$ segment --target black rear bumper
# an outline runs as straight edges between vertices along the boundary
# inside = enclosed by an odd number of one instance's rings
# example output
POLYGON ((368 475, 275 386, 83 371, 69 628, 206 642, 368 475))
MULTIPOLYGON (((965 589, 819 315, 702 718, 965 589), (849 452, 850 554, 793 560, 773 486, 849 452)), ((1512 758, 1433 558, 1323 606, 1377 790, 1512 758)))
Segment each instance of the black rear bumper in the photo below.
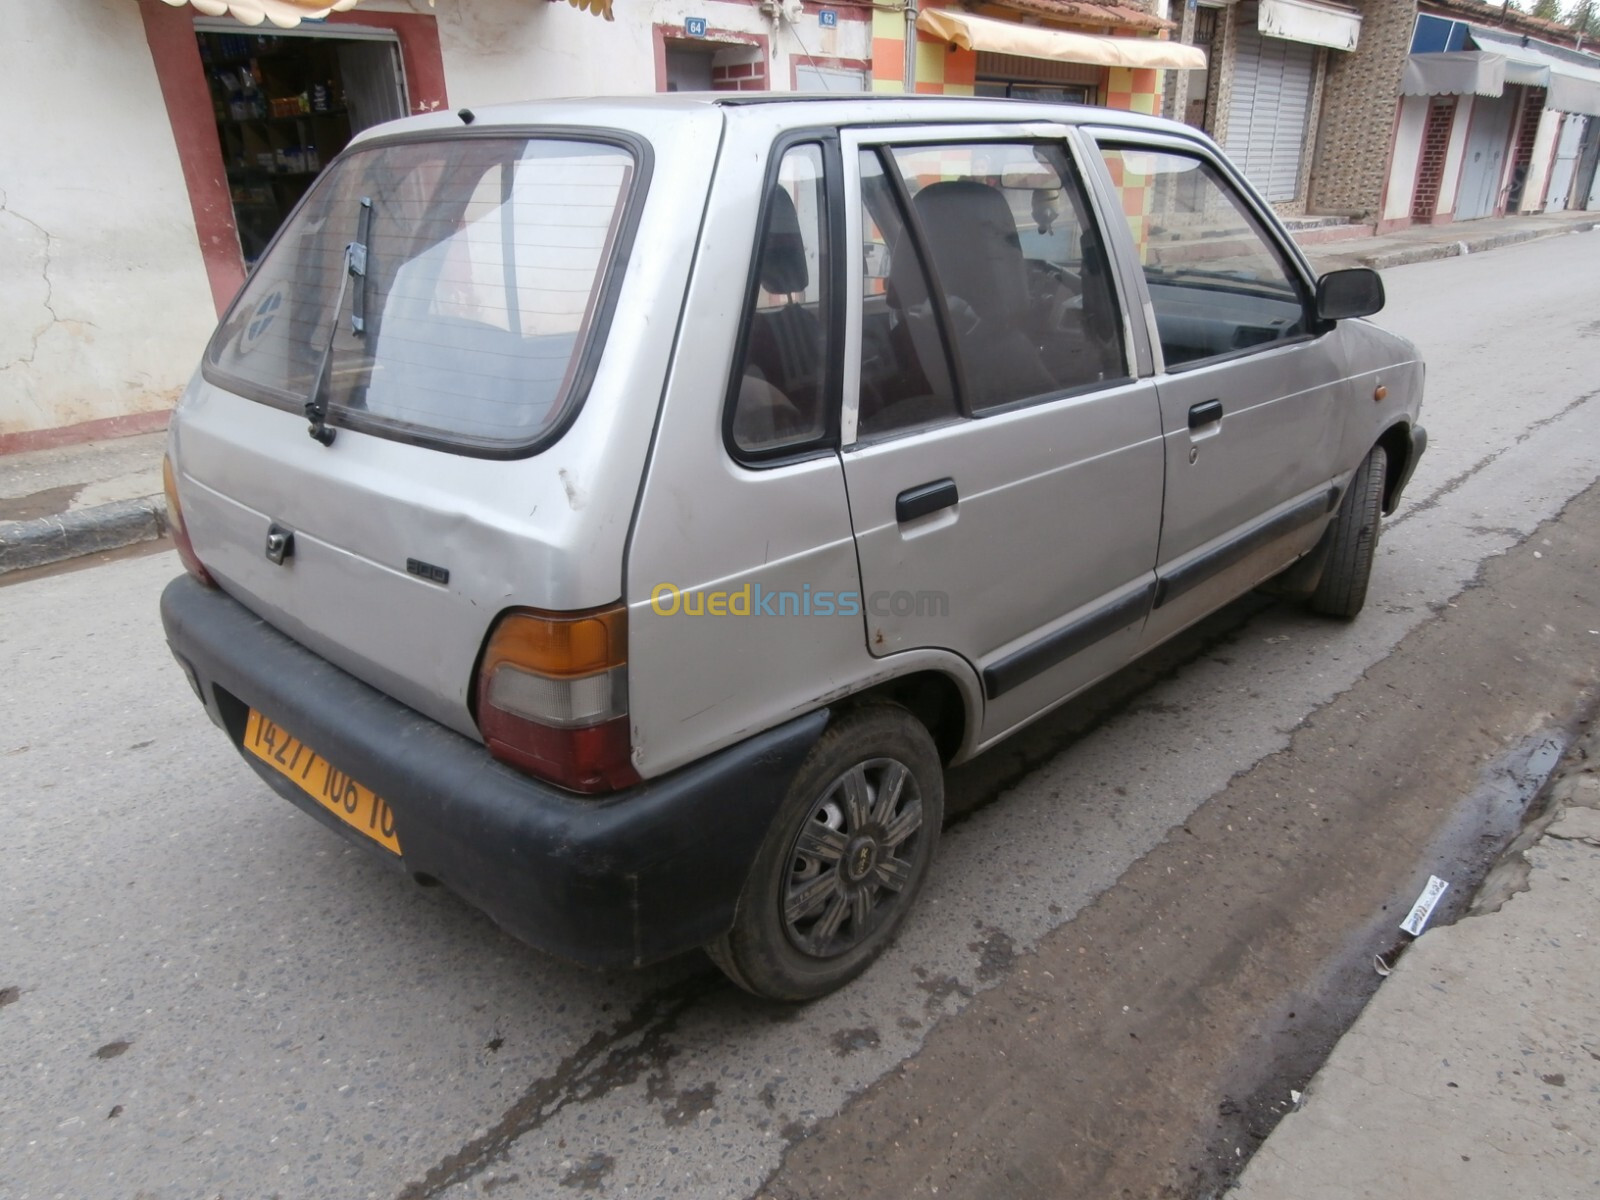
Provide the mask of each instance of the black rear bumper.
POLYGON ((641 965, 705 943, 730 928, 739 891, 788 783, 828 722, 825 710, 800 717, 667 775, 602 798, 581 798, 522 775, 492 759, 483 747, 375 690, 290 639, 227 596, 184 575, 167 585, 160 604, 168 641, 212 717, 240 748, 248 712, 253 707, 389 802, 404 855, 400 860, 333 817, 289 780, 246 752, 245 757, 274 789, 342 834, 410 873, 437 880, 486 913, 510 933, 540 950, 592 966, 641 965))

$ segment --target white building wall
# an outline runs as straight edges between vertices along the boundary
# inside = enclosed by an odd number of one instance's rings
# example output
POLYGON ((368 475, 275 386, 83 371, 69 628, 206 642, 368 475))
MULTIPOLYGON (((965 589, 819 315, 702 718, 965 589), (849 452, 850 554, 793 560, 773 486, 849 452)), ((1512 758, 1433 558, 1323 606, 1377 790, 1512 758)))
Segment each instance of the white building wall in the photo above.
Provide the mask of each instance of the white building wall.
POLYGON ((1556 143, 1556 139, 1561 120, 1561 113, 1548 107, 1542 110, 1531 155, 1528 174, 1517 209, 1522 213, 1542 212, 1545 186, 1552 166, 1556 143))
POLYGON ((194 367, 216 317, 182 174, 137 4, 127 0, 75 0, 69 3, 6 3, 0 22, 0 109, 8 114, 0 148, 0 436, 170 408, 194 367))
POLYGON ((1382 215, 1384 220, 1394 220, 1409 217, 1415 186, 1416 175, 1429 102, 1427 97, 1407 96, 1402 98, 1395 136, 1395 143, 1390 162, 1390 175, 1382 215))
POLYGON ((822 28, 816 14, 801 14, 793 25, 786 19, 777 24, 752 4, 699 0, 617 0, 615 21, 609 22, 564 3, 523 0, 440 0, 431 11, 424 4, 368 3, 362 7, 436 14, 451 105, 468 107, 529 99, 652 93, 656 90, 655 25, 665 26, 682 38, 686 17, 706 17, 712 30, 769 38, 768 78, 771 91, 790 90, 794 56, 869 60, 871 48, 871 22, 840 17, 836 27, 822 28))
MULTIPOLYGON (((0 145, 0 438, 170 409, 196 366, 216 318, 187 190, 137 0, 4 0, 0 18, 0 107, 10 115, 0 145)), ((841 16, 836 28, 822 28, 815 13, 778 25, 751 4, 696 0, 618 0, 612 23, 563 3, 517 0, 366 0, 361 10, 412 13, 437 20, 449 100, 456 107, 543 97, 654 92, 656 85, 656 24, 682 35, 686 16, 705 16, 713 29, 769 38, 768 86, 788 91, 795 56, 868 60, 871 22, 841 16)))
POLYGON ((1435 210, 1436 215, 1453 213, 1464 161, 1466 141, 1472 114, 1474 97, 1470 95, 1462 95, 1458 100, 1446 156, 1438 200, 1435 210))

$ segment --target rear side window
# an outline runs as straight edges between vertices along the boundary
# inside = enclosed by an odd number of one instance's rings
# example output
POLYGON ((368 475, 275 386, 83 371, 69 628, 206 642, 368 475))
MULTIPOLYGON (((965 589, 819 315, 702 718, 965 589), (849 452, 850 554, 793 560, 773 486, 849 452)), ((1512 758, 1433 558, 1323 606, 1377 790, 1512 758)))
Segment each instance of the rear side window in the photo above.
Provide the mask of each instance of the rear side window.
POLYGON ((491 453, 531 446, 558 425, 582 395, 619 265, 615 257, 637 170, 634 154, 620 146, 571 140, 472 138, 386 145, 348 155, 322 179, 249 280, 208 350, 208 373, 220 384, 261 400, 298 408, 318 397, 332 424, 491 453))
POLYGON ((830 265, 827 241, 825 173, 821 146, 806 144, 790 148, 781 159, 777 176, 765 198, 764 220, 756 255, 756 273, 746 317, 743 355, 735 375, 729 428, 734 448, 743 455, 758 457, 798 451, 826 435, 832 406, 827 388, 830 265))

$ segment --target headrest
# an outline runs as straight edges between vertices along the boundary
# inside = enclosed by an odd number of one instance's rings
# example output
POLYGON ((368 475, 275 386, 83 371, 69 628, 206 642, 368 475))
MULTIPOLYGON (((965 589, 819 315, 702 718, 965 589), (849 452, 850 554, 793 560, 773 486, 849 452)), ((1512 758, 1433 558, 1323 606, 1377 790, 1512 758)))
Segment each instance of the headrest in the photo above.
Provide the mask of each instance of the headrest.
POLYGON ((761 253, 760 284, 769 294, 783 295, 804 292, 808 286, 809 278, 805 246, 796 209, 790 195, 780 186, 775 186, 770 194, 765 235, 761 253))
POLYGON ((913 202, 932 249, 944 287, 948 294, 962 298, 984 318, 1007 318, 1026 307, 1028 295, 1025 260, 1021 249, 1016 217, 1004 195, 997 188, 973 179, 934 182, 917 192, 913 202))

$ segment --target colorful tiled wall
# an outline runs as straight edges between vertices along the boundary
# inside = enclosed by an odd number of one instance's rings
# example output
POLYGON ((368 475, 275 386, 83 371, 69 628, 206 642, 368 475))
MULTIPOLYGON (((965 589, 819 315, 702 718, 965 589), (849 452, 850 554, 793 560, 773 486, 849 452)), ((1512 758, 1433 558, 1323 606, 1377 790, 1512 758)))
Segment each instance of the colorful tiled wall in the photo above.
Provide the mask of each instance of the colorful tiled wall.
MULTIPOLYGON (((978 57, 976 52, 957 49, 918 30, 916 45, 916 92, 966 96, 974 93, 978 57)), ((873 11, 872 84, 874 92, 895 93, 903 91, 905 19, 902 12, 877 10, 873 11)), ((1152 69, 1110 68, 1101 101, 1108 107, 1148 114, 1158 113, 1163 72, 1152 69)))

